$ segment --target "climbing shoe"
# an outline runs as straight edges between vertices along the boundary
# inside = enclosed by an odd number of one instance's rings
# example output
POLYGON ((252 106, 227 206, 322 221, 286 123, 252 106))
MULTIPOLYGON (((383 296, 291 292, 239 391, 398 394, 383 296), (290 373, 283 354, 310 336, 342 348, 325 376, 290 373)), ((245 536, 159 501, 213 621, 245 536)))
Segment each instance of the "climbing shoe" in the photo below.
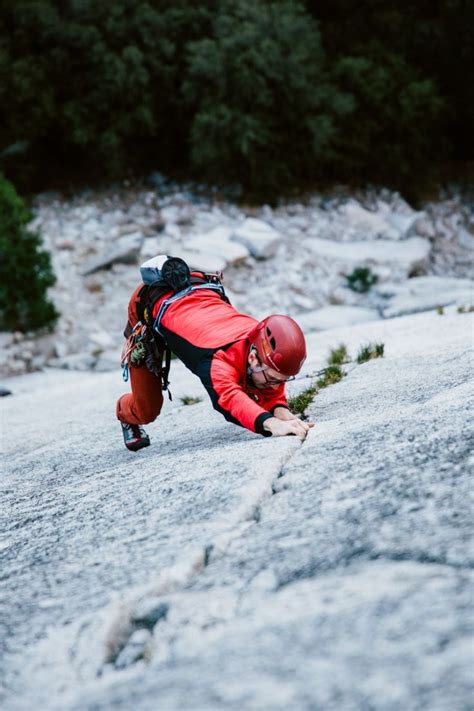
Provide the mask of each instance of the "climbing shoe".
POLYGON ((150 440, 144 429, 141 425, 135 425, 121 422, 123 436, 126 448, 132 451, 137 451, 142 448, 146 447, 150 445, 150 440))

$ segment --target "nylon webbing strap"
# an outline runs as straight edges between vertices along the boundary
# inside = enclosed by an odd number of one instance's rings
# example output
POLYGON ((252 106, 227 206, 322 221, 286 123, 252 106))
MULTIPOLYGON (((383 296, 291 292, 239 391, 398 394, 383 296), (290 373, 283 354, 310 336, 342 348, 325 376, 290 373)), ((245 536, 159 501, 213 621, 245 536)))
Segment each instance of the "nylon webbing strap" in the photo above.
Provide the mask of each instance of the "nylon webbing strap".
POLYGON ((192 285, 168 298, 169 299, 164 300, 160 306, 158 313, 153 325, 153 329, 161 336, 164 338, 164 336, 160 329, 162 319, 169 306, 173 303, 196 291, 203 289, 209 289, 220 292, 221 296, 225 296, 224 287, 220 284, 209 283, 207 282, 203 284, 192 285))
POLYGON ((171 351, 169 347, 166 347, 165 352, 165 363, 162 369, 162 389, 168 391, 169 400, 172 401, 172 396, 171 392, 169 388, 169 376, 171 361, 171 351))

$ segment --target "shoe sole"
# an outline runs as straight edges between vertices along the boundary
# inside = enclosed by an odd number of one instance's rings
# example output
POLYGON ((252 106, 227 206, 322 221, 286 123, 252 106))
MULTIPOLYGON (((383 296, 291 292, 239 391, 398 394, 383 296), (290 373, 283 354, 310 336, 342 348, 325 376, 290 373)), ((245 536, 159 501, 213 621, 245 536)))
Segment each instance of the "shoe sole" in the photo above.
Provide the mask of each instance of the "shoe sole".
POLYGON ((126 444, 125 443, 126 448, 130 451, 134 451, 135 452, 143 448, 150 446, 150 441, 140 440, 134 443, 126 444))

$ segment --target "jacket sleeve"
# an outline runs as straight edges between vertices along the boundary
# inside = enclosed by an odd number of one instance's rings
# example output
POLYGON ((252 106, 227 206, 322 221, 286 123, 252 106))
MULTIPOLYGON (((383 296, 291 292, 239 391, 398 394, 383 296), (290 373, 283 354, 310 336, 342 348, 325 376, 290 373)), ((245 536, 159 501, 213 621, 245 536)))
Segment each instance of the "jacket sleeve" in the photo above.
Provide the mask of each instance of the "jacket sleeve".
POLYGON ((263 425, 266 420, 273 416, 270 412, 252 399, 243 389, 238 381, 238 373, 231 365, 222 361, 212 360, 209 364, 209 378, 200 376, 202 381, 209 393, 215 409, 223 414, 226 420, 246 428, 253 432, 267 436, 271 436, 270 432, 264 430, 263 425))
POLYGON ((268 396, 265 395, 263 396, 260 404, 268 411, 273 415, 274 412, 277 407, 281 407, 289 409, 287 399, 285 393, 285 386, 283 385, 276 390, 272 390, 268 396))

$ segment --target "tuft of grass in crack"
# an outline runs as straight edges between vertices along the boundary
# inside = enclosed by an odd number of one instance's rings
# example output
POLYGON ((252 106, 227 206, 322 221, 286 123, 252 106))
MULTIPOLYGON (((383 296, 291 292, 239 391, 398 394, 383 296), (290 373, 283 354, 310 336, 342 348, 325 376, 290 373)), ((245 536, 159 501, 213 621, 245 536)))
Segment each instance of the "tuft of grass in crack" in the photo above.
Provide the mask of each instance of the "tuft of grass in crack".
POLYGON ((193 405, 198 403, 201 402, 202 398, 198 397, 186 396, 180 398, 181 401, 183 405, 193 405))
POLYGON ((288 405, 291 412, 297 415, 303 416, 306 410, 320 390, 330 385, 340 381, 345 374, 339 365, 329 365, 324 371, 324 373, 316 382, 294 397, 288 399, 288 405))
POLYGON ((346 362, 350 361, 348 354, 347 348, 345 344, 341 344, 336 348, 331 350, 327 361, 329 366, 336 365, 341 365, 346 362))
POLYGON ((318 391, 317 385, 311 385, 306 389, 302 392, 295 396, 288 399, 288 406, 290 410, 293 414, 300 415, 304 415, 304 413, 307 408, 313 400, 318 391))
POLYGON ((326 368, 324 373, 317 381, 316 385, 318 389, 322 389, 330 385, 338 382, 342 379, 345 374, 340 366, 341 365, 331 365, 327 368, 326 368))
POLYGON ((440 306, 437 307, 436 311, 438 315, 444 315, 444 307, 440 305, 440 306))
POLYGON ((361 348, 358 353, 357 358, 357 363, 361 364, 375 358, 383 357, 384 353, 384 343, 377 343, 373 344, 369 343, 361 348))

